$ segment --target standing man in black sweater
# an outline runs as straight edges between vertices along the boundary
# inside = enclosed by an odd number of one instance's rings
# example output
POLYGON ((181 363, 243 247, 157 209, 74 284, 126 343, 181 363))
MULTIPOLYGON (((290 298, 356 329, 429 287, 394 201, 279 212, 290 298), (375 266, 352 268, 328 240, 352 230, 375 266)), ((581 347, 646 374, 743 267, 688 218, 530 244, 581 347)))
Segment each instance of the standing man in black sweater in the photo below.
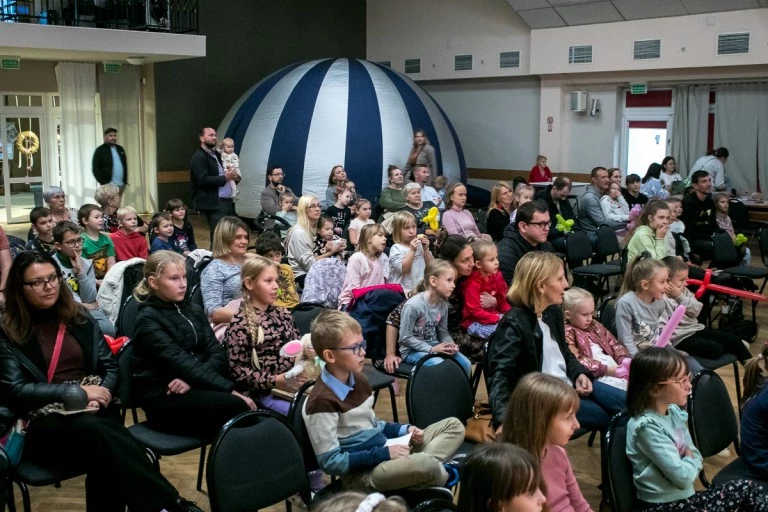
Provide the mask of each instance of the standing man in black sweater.
POLYGON ((92 160, 92 171, 95 178, 100 185, 111 183, 119 187, 121 196, 128 182, 127 177, 127 164, 126 155, 123 147, 117 144, 117 129, 110 127, 104 131, 104 143, 96 148, 92 160))

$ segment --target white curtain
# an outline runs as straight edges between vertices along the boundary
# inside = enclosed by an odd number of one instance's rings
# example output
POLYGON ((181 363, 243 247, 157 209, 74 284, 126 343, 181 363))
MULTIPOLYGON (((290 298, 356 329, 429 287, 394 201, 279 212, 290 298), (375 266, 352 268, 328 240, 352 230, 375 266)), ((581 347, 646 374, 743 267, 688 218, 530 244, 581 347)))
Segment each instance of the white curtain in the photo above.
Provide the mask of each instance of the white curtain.
POLYGON ((766 142, 759 139, 768 136, 768 85, 762 84, 734 84, 716 86, 714 147, 726 147, 730 154, 725 165, 725 174, 730 180, 730 186, 740 192, 751 192, 757 190, 758 175, 764 192, 768 189, 768 170, 765 165, 767 159, 764 154, 759 158, 759 146, 766 150, 766 142), (759 131, 760 125, 764 127, 760 138, 759 131), (758 168, 758 161, 762 162, 762 166, 758 168))
POLYGON ((105 73, 101 67, 98 71, 98 90, 100 94, 102 123, 104 128, 111 127, 117 129, 118 144, 122 146, 126 152, 128 183, 123 196, 123 204, 132 206, 140 212, 147 212, 155 209, 148 207, 148 197, 145 193, 147 189, 145 172, 141 156, 140 117, 141 100, 140 95, 140 85, 141 75, 139 66, 123 66, 120 73, 105 73))
POLYGON ((673 120, 671 154, 675 157, 678 170, 683 176, 687 175, 689 169, 697 159, 706 153, 710 85, 683 85, 673 87, 674 116, 673 120))
POLYGON ((102 142, 101 129, 97 122, 95 97, 96 93, 96 66, 92 63, 59 62, 55 68, 62 110, 61 129, 62 186, 68 197, 67 202, 68 206, 76 208, 86 203, 95 203, 93 194, 98 184, 92 174, 92 156, 95 149, 102 142))

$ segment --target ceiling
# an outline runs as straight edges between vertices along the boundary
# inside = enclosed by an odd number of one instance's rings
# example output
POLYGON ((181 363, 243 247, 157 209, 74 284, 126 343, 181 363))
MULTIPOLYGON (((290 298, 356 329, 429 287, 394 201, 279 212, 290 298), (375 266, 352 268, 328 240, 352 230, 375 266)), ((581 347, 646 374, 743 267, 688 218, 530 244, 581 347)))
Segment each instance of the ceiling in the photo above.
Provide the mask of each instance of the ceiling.
POLYGON ((768 7, 768 0, 592 0, 506 0, 509 4, 532 29, 538 29, 657 18, 729 11, 768 7))

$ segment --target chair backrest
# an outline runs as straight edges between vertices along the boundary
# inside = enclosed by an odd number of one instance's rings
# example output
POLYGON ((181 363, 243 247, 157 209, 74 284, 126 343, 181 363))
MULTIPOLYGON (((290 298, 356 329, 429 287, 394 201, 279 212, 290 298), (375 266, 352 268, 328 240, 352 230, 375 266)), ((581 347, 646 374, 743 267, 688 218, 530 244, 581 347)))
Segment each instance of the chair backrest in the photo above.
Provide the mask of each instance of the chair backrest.
POLYGON ((566 259, 569 267, 572 269, 582 266, 584 262, 591 259, 593 255, 592 245, 586 233, 582 231, 574 231, 567 235, 565 242, 566 259))
POLYGON ((125 304, 127 298, 133 294, 135 288, 143 278, 145 262, 142 261, 126 267, 123 272, 122 280, 123 282, 123 287, 121 300, 121 304, 125 304))
POLYGON ((139 303, 134 296, 129 295, 123 303, 118 314, 116 325, 116 331, 119 336, 126 336, 132 339, 134 334, 136 325, 136 319, 138 315, 138 309, 139 303))
POLYGON ((739 426, 728 390, 722 380, 714 371, 704 369, 693 379, 691 396, 688 402, 689 428, 694 443, 704 458, 717 454, 734 443, 738 452, 738 444, 739 426))
POLYGON ((290 311, 292 316, 293 316, 294 322, 301 335, 310 333, 311 329, 311 323, 319 314, 327 309, 321 305, 310 303, 300 303, 290 311))
POLYGON ((422 429, 437 422, 450 417, 454 417, 464 422, 472 415, 472 408, 474 404, 474 397, 469 379, 459 363, 449 357, 447 358, 434 354, 423 358, 413 368, 406 395, 406 406, 410 424, 422 429), (438 358, 441 363, 429 365, 425 364, 429 361, 433 362, 438 358))
POLYGON ((713 255, 712 266, 716 268, 721 269, 737 266, 741 258, 735 247, 733 240, 727 232, 721 231, 713 234, 712 238, 713 246, 713 255))
POLYGON ((598 251, 603 257, 614 256, 619 256, 620 258, 621 249, 618 238, 616 234, 615 228, 607 225, 602 225, 598 228, 597 235, 597 245, 598 251))
POLYGON ((298 493, 309 503, 309 488, 300 448, 289 427, 280 418, 266 411, 248 411, 237 416, 225 424, 211 447, 206 467, 206 480, 212 512, 249 512, 274 505, 298 493))
POLYGON ((733 198, 729 200, 729 206, 728 215, 731 219, 735 230, 741 230, 749 227, 749 211, 745 204, 739 200, 733 198))
POLYGON ((294 435, 298 442, 302 452, 304 464, 306 472, 313 471, 319 469, 319 464, 309 438, 308 432, 302 414, 303 408, 308 396, 305 392, 315 384, 315 380, 310 380, 301 386, 294 396, 287 418, 289 424, 294 435))
POLYGON ((204 302, 200 283, 196 283, 189 292, 188 299, 190 303, 198 305, 200 308, 204 309, 204 302))
POLYGON ((761 258, 764 265, 768 266, 768 227, 762 227, 759 231, 759 246, 761 258))
POLYGON ((134 406, 133 393, 133 388, 132 359, 134 351, 134 347, 130 339, 121 347, 116 356, 120 380, 116 396, 120 399, 122 409, 129 409, 134 406))
POLYGON ((598 319, 614 337, 618 337, 616 323, 616 314, 614 298, 610 296, 605 298, 599 310, 598 319))
POLYGON ((632 465, 627 455, 626 446, 627 424, 629 417, 628 412, 625 411, 613 417, 609 424, 605 442, 606 448, 602 463, 607 468, 605 472, 608 478, 608 484, 613 512, 630 512, 636 509, 638 500, 634 483, 632 465))
POLYGON ((454 512, 457 510, 455 505, 450 501, 446 499, 431 499, 418 504, 413 509, 412 507, 411 512, 454 512))

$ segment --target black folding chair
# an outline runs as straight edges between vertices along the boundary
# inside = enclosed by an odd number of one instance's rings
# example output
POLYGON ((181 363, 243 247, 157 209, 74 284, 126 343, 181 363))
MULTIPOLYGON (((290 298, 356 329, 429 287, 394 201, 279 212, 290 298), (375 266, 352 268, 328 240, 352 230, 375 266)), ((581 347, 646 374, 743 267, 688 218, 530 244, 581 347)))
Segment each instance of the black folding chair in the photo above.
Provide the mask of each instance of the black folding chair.
MULTIPOLYGON (((691 396, 688 402, 689 428, 694 443, 704 458, 714 455, 733 445, 736 454, 740 455, 739 426, 727 388, 719 376, 711 370, 703 370, 693 379, 691 396)), ((733 480, 746 479, 755 480, 748 473, 740 456, 719 471, 713 479, 712 484, 717 485, 733 480)), ((698 476, 705 487, 711 486, 703 468, 698 476)), ((763 486, 768 486, 766 482, 755 481, 763 486)))
POLYGON ((611 296, 606 296, 599 310, 598 319, 614 337, 618 339, 618 335, 616 325, 616 320, 615 297, 611 296))
POLYGON ((211 440, 203 437, 171 434, 151 429, 146 422, 138 422, 134 401, 132 382, 132 357, 134 348, 129 340, 121 348, 117 355, 117 359, 120 376, 120 384, 117 394, 121 401, 123 409, 123 419, 125 419, 127 408, 132 410, 134 423, 127 428, 137 441, 144 446, 146 451, 156 468, 160 470, 159 459, 163 456, 174 456, 194 450, 200 449, 200 453, 197 484, 197 490, 202 492, 202 484, 206 450, 211 440))
MULTIPOLYGON (((711 266, 720 270, 736 278, 740 278, 749 279, 751 283, 754 279, 764 279, 759 289, 759 293, 762 294, 768 282, 768 268, 762 267, 742 266, 738 265, 742 258, 740 254, 735 247, 733 241, 728 233, 723 231, 714 233, 712 237, 713 247, 713 257, 711 266)), ((752 321, 756 321, 756 313, 757 301, 752 301, 752 321)))
POLYGON ((624 411, 611 418, 606 436, 606 450, 602 457, 602 462, 606 470, 608 481, 608 491, 613 512, 631 512, 637 509, 638 502, 631 463, 627 456, 626 441, 627 432, 628 412, 624 411))
POLYGON ((128 338, 132 338, 135 331, 136 321, 138 314, 138 308, 139 304, 133 295, 129 295, 121 306, 116 323, 117 336, 127 336, 128 338))
POLYGON ((578 231, 574 231, 567 236, 565 249, 567 264, 571 271, 575 284, 581 281, 588 290, 600 298, 609 292, 609 277, 618 276, 623 274, 621 267, 614 264, 599 263, 595 264, 590 263, 593 257, 592 245, 586 233, 578 231))
POLYGON ((290 428, 283 419, 268 411, 249 411, 236 416, 224 425, 213 444, 209 455, 206 479, 210 503, 212 512, 243 512, 265 508, 285 500, 288 512, 292 509, 288 498, 298 493, 307 506, 311 501, 309 485, 302 460, 302 451, 290 428))

